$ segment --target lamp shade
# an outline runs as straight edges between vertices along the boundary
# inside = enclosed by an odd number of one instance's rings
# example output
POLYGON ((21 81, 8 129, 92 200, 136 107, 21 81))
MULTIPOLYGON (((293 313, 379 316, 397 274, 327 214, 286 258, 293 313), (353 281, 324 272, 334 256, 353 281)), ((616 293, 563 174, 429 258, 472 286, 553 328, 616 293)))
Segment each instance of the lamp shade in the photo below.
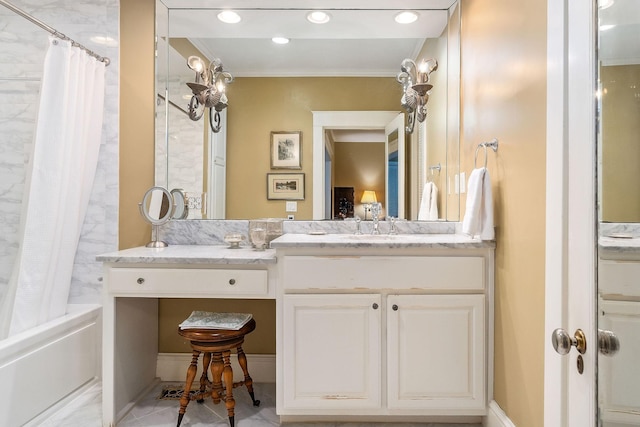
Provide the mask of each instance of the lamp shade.
POLYGON ((371 190, 365 190, 362 196, 361 203, 365 204, 376 203, 377 201, 375 191, 371 190))

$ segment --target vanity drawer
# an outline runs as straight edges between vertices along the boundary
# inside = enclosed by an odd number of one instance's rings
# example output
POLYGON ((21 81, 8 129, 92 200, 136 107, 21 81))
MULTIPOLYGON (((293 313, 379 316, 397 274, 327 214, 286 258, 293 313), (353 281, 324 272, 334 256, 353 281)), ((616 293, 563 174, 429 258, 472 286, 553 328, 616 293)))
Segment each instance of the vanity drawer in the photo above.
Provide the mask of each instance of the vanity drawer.
POLYGON ((598 290, 602 297, 606 299, 612 298, 617 299, 628 297, 640 297, 640 262, 634 261, 624 261, 600 260, 598 268, 598 290))
POLYGON ((151 294, 158 297, 202 296, 211 297, 258 296, 263 297, 268 294, 267 270, 213 269, 182 269, 160 268, 111 268, 108 277, 109 292, 113 294, 131 295, 140 294, 151 294))
POLYGON ((455 290, 483 291, 485 287, 485 259, 481 257, 395 256, 285 256, 283 262, 283 282, 285 290, 306 289, 396 289, 455 290))

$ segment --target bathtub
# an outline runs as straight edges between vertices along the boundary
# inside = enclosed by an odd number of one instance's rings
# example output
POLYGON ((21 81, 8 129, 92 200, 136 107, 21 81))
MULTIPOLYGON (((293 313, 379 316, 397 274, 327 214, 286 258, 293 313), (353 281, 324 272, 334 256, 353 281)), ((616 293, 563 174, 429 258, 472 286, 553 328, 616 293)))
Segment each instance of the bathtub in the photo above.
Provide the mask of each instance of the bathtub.
POLYGON ((98 380, 101 369, 101 339, 102 307, 98 305, 70 304, 66 315, 27 331, 0 341, 0 386, 2 390, 0 402, 0 426, 20 426, 44 413, 51 412, 65 400, 78 393, 84 388, 98 380))

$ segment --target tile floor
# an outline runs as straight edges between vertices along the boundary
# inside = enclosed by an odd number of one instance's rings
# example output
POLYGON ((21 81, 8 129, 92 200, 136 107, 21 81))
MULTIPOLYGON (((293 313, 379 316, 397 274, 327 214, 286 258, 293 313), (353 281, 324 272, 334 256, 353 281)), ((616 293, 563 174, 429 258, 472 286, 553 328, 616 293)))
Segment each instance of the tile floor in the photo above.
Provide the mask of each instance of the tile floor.
MULTIPOLYGON (((281 426, 275 411, 275 384, 267 383, 253 384, 256 396, 261 402, 260 407, 254 407, 247 393, 240 389, 234 395, 236 402, 235 413, 236 427, 258 427, 281 426)), ((118 427, 150 426, 159 427, 175 427, 179 405, 176 400, 158 400, 163 385, 168 383, 160 383, 140 401, 118 425, 118 427)), ((99 385, 94 387, 40 424, 44 427, 101 427, 101 390, 99 385)), ((198 427, 202 426, 225 427, 229 425, 225 407, 223 403, 215 405, 208 399, 202 404, 190 402, 180 427, 198 427)), ((393 423, 289 423, 281 425, 289 427, 366 427, 370 426, 381 427, 391 426, 412 427, 479 427, 479 425, 461 424, 442 424, 414 423, 403 424, 393 423)))

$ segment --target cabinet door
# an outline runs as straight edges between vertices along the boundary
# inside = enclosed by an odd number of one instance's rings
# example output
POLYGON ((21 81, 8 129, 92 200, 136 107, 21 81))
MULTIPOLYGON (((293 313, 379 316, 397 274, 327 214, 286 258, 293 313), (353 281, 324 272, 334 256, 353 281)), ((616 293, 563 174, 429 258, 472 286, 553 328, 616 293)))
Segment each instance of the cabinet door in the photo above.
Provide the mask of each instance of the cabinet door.
POLYGON ((598 355, 598 397, 601 410, 600 415, 605 426, 613 425, 622 426, 640 425, 640 373, 637 368, 640 351, 640 302, 634 301, 616 301, 600 300, 598 325, 600 329, 608 330, 616 334, 619 340, 620 347, 618 353, 607 355, 598 355))
POLYGON ((378 408, 381 404, 381 295, 333 295, 285 295, 283 299, 283 323, 284 345, 282 365, 284 379, 283 390, 285 409, 326 409, 322 414, 341 413, 339 409, 378 408))
POLYGON ((484 295, 390 295, 387 302, 387 339, 388 405, 390 409, 414 409, 426 413, 446 410, 461 415, 484 415, 486 394, 485 373, 485 310, 484 295))

